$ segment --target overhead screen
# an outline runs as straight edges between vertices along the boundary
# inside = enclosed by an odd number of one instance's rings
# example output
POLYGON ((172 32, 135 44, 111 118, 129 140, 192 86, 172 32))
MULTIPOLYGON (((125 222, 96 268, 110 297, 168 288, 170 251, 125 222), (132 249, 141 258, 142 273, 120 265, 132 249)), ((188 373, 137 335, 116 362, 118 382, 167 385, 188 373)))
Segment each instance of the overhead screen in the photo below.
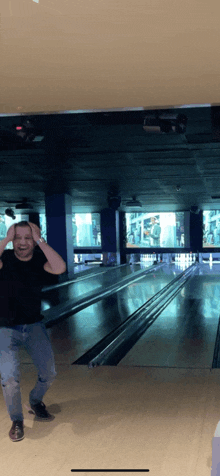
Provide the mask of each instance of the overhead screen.
POLYGON ((203 248, 219 248, 220 246, 220 210, 206 210, 208 211, 203 211, 203 248))
POLYGON ((163 212, 147 213, 141 212, 143 213, 126 213, 126 248, 188 248, 190 245, 189 228, 190 212, 169 212, 171 213, 163 212))

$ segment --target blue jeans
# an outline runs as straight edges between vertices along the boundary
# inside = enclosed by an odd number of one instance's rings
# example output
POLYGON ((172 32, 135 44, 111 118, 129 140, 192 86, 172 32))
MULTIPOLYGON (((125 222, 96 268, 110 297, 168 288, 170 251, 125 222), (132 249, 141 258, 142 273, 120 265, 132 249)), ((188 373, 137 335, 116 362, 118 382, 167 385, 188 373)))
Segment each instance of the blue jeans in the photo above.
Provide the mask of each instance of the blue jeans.
POLYGON ((9 415, 12 421, 18 420, 23 421, 22 403, 21 402, 19 362, 18 357, 18 347, 24 345, 38 371, 38 379, 34 388, 29 395, 29 404, 36 404, 41 402, 46 392, 52 384, 57 374, 55 370, 55 362, 52 348, 45 325, 41 322, 28 325, 19 325, 12 328, 4 327, 0 328, 0 362, 1 384, 5 401, 9 415))

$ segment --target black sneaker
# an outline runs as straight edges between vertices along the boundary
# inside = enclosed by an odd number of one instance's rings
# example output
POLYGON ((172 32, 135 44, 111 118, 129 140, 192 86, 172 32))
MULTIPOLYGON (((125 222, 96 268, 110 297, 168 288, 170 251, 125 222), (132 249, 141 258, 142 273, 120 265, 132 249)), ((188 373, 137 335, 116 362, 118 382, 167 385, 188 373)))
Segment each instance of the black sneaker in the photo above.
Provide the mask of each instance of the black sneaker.
MULTIPOLYGON (((30 405, 31 409, 31 413, 34 413, 36 417, 36 419, 42 421, 42 420, 49 421, 53 420, 55 417, 48 412, 44 403, 42 402, 39 403, 34 405, 30 405)), ((27 405, 26 408, 28 408, 27 405)))
POLYGON ((23 439, 24 437, 23 425, 23 421, 16 420, 18 421, 14 421, 10 430, 9 435, 10 439, 14 442, 15 441, 19 441, 23 439))

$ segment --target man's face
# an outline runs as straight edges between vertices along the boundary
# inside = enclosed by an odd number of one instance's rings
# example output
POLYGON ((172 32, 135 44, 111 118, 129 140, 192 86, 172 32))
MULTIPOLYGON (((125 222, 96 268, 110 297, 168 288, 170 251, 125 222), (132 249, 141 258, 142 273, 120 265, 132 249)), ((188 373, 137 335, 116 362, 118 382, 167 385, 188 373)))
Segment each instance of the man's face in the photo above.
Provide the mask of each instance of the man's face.
POLYGON ((17 226, 15 229, 15 236, 13 242, 14 252, 17 258, 23 261, 27 261, 31 259, 36 245, 33 239, 32 234, 31 228, 29 226, 25 227, 21 227, 17 226))
POLYGON ((151 218, 151 223, 154 224, 155 224, 155 219, 153 218, 151 218))

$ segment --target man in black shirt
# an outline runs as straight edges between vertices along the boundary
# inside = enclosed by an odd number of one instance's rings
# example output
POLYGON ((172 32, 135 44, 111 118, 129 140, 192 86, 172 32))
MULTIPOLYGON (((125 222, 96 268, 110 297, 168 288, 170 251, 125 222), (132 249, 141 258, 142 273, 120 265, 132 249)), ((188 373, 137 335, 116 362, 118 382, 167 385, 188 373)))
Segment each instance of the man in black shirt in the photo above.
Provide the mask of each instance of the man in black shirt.
POLYGON ((19 377, 18 346, 25 345, 26 349, 32 358, 38 372, 38 379, 34 389, 30 392, 29 399, 30 407, 39 420, 49 420, 53 418, 48 412, 42 401, 44 395, 53 382, 56 376, 54 356, 50 341, 45 326, 42 322, 43 317, 40 313, 41 307, 41 290, 44 285, 55 283, 58 275, 66 272, 66 264, 58 253, 49 246, 41 236, 40 229, 31 222, 21 222, 9 228, 6 238, 0 241, 0 368, 2 389, 8 412, 13 423, 9 435, 11 441, 19 441, 24 438, 23 419, 19 377), (14 250, 3 250, 9 241, 13 241, 14 250), (34 249, 37 245, 42 249, 43 254, 34 249))

